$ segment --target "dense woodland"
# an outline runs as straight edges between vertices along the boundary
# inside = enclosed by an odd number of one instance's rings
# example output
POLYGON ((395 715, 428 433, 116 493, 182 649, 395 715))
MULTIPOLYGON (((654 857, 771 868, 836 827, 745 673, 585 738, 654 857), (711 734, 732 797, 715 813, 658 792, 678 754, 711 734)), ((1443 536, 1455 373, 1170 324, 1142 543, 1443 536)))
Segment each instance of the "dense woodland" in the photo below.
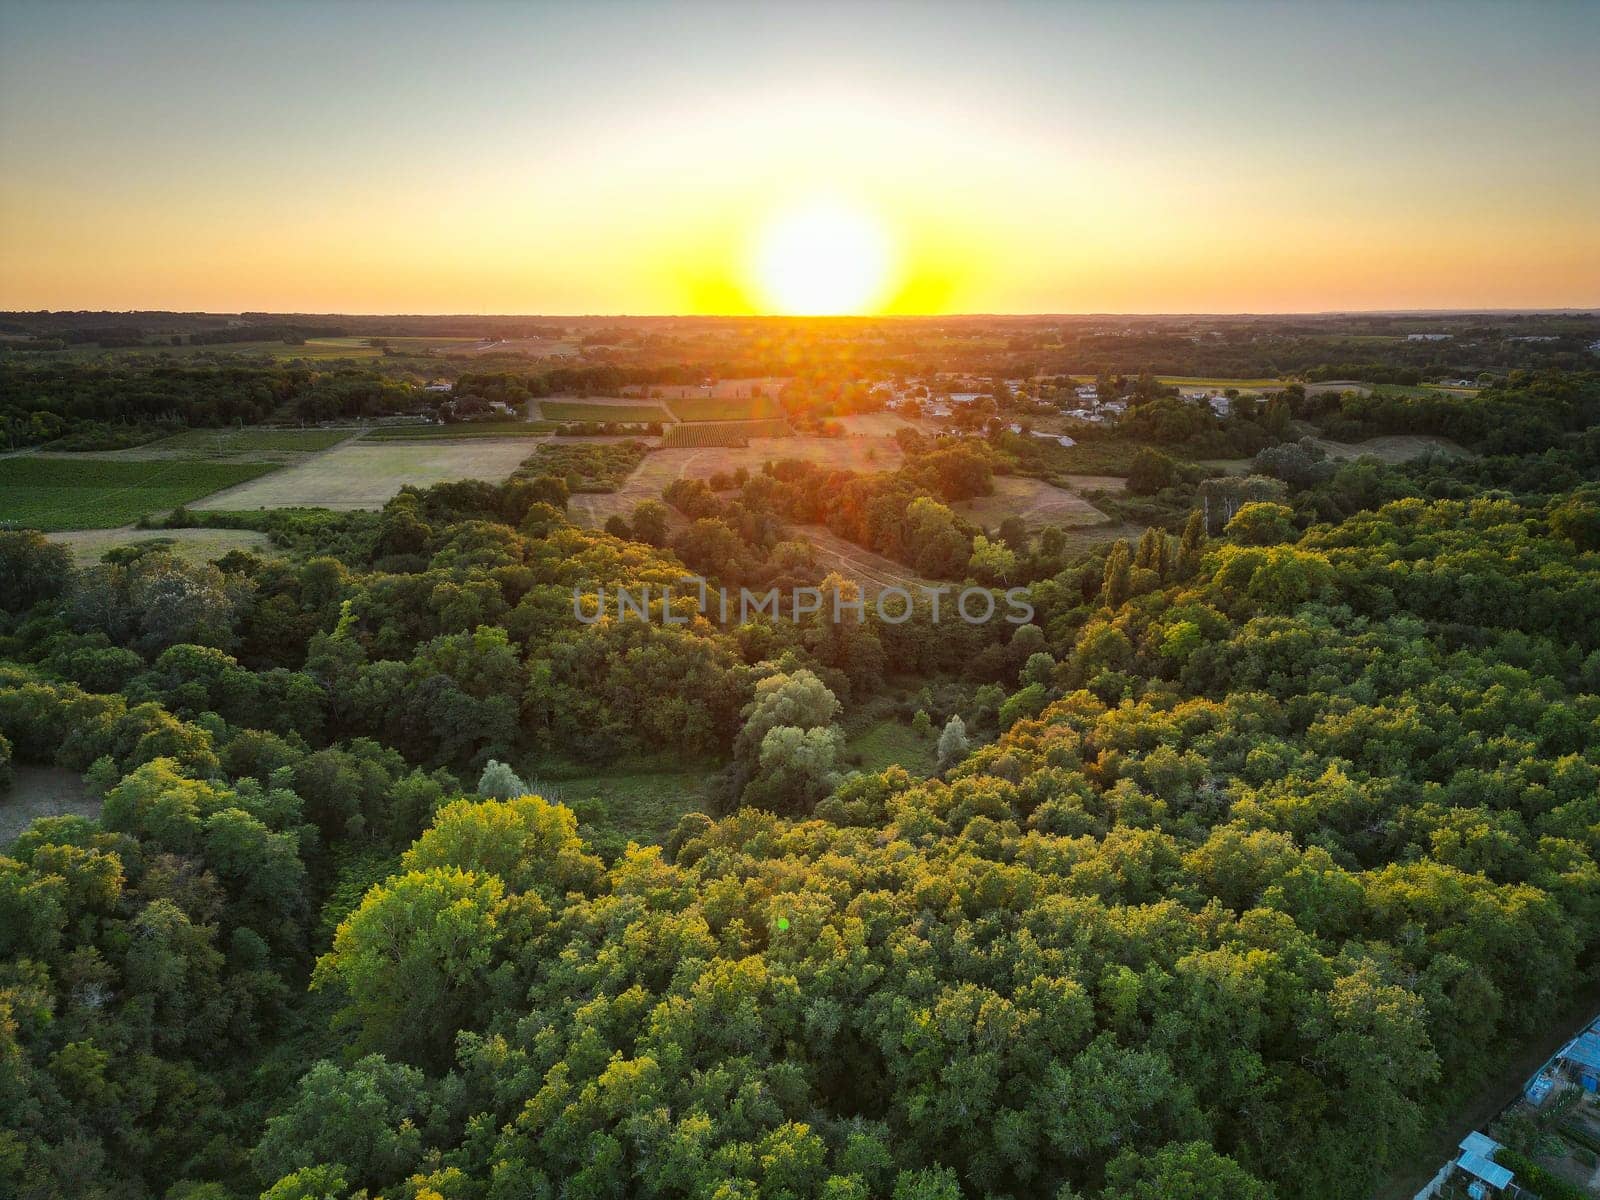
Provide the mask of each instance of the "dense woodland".
MULTIPOLYGON (((1357 1200, 1480 1080, 1488 1052, 1536 1033, 1596 978, 1600 940, 1600 376, 1518 371, 1477 397, 1290 393, 1223 420, 1152 392, 1118 434, 1150 532, 1109 546, 1077 547, 1059 530, 979 529, 948 505, 989 491, 997 474, 1063 469, 1025 439, 905 440, 904 468, 854 476, 793 462, 682 487, 595 532, 567 519, 571 462, 509 480, 405 490, 378 513, 281 512, 253 517, 275 548, 202 565, 137 545, 84 564, 31 531, 0 532, 0 767, 66 767, 105 799, 102 816, 41 818, 0 855, 0 1193, 30 1200, 621 1197, 1153 1200, 1357 1200), (935 579, 1028 591, 1032 622, 935 622, 925 599, 905 624, 863 620, 577 620, 572 593, 677 584, 688 568, 732 587, 827 583, 796 524, 818 524, 935 579), (543 765, 651 757, 713 764, 708 800, 660 845, 586 845, 571 811, 536 794, 543 765), (847 770, 840 722, 885 698, 939 732, 936 772, 847 770), (1334 463, 1295 433, 1308 424, 1337 436, 1443 431, 1476 456, 1334 463), (1215 441, 1255 456, 1250 477, 1221 480, 1190 461, 1215 441)), ((362 412, 400 384, 377 373, 151 368, 149 394, 95 384, 123 369, 9 360, 7 398, 95 423, 181 412, 190 424, 257 419, 283 404, 362 412)))

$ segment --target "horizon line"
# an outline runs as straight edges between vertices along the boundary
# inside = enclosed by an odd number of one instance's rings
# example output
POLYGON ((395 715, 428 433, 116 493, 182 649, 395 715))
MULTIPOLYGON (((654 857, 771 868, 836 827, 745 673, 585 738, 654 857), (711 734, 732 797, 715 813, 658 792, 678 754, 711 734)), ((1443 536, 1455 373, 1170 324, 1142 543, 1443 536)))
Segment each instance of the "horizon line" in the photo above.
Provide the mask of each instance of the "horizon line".
POLYGON ((117 315, 150 314, 221 317, 265 316, 389 318, 465 318, 535 320, 766 320, 806 322, 839 321, 915 321, 961 319, 1035 319, 1262 318, 1362 316, 1442 316, 1571 315, 1600 316, 1600 303, 1589 305, 1379 308, 1276 310, 1067 311, 1055 310, 1002 312, 996 311, 972 311, 941 313, 821 314, 644 312, 538 312, 438 311, 430 312, 282 309, 94 308, 11 308, 0 310, 0 317, 28 317, 68 315, 117 315))

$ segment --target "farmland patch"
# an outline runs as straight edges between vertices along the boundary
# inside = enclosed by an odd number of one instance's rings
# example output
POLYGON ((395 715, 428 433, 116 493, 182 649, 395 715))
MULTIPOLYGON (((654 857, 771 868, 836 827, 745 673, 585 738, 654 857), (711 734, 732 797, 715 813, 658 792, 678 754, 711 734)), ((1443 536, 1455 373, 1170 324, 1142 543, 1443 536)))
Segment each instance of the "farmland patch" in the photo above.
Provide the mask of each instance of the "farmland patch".
POLYGON ((193 507, 204 510, 246 510, 262 508, 319 507, 340 510, 380 508, 406 484, 422 487, 468 478, 496 482, 506 479, 528 455, 528 442, 518 438, 486 439, 456 442, 435 441, 374 443, 365 439, 347 444, 272 476, 210 497, 193 507))

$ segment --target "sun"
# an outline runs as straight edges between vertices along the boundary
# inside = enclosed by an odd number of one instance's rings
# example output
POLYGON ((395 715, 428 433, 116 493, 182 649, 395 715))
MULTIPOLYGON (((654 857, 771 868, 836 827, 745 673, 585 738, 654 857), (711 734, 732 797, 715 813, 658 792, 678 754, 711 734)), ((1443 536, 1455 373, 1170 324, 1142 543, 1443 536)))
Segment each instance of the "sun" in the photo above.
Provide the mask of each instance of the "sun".
POLYGON ((779 212, 762 227, 755 242, 754 273, 764 300, 773 310, 789 315, 851 315, 871 311, 882 301, 888 280, 891 256, 888 235, 867 211, 835 200, 816 200, 779 212))

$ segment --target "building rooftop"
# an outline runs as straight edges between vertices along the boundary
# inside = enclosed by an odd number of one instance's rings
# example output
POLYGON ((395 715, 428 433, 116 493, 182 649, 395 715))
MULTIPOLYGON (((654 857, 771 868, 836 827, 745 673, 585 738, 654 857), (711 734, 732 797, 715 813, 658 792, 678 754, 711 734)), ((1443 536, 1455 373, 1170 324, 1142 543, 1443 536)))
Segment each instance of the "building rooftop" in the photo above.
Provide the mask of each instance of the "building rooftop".
POLYGON ((1600 1035, 1591 1030, 1579 1035, 1563 1053, 1563 1057, 1569 1062, 1592 1072, 1600 1073, 1600 1035))
POLYGON ((1479 1132, 1471 1132, 1458 1144, 1461 1151, 1456 1163, 1461 1169, 1496 1188, 1506 1188, 1512 1181, 1514 1172, 1492 1161, 1492 1155, 1502 1148, 1498 1142, 1479 1132))

